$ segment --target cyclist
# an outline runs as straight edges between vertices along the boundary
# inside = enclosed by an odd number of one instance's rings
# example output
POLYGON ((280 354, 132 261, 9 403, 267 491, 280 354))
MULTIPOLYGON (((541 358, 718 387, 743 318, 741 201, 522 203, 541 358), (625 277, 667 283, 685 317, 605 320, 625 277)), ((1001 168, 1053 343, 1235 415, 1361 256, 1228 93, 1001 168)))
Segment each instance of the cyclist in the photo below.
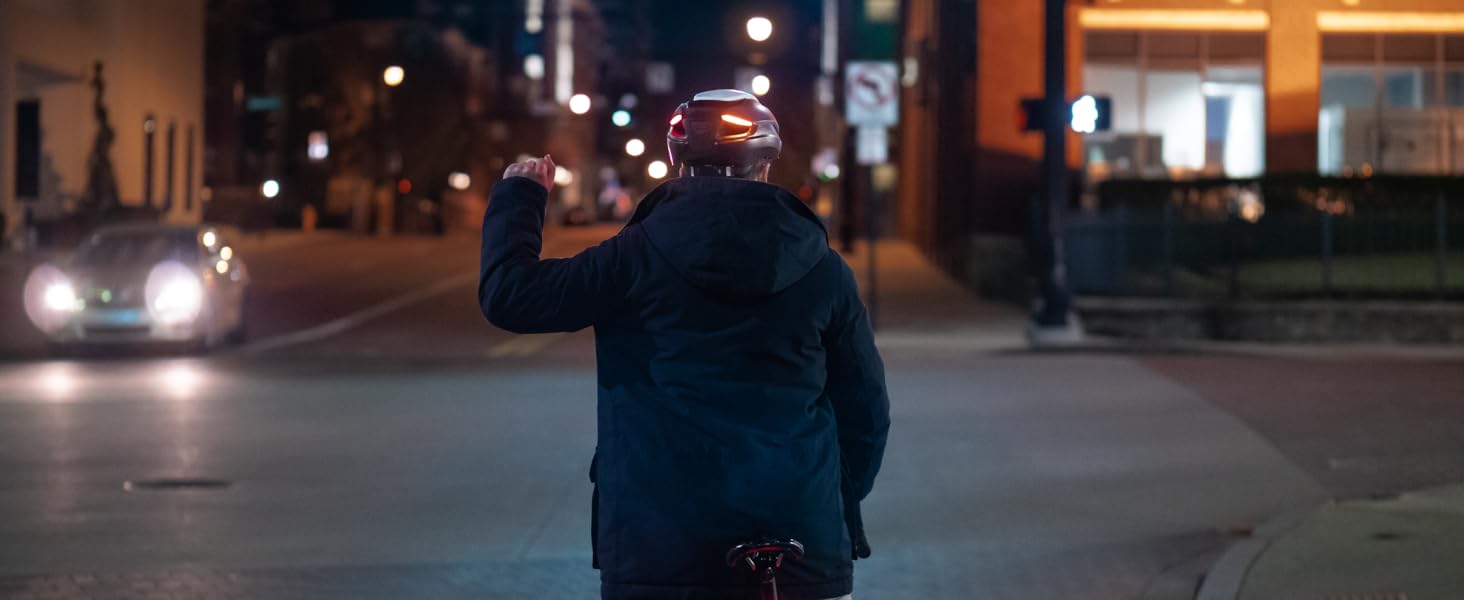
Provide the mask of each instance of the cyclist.
POLYGON ((871 489, 883 456, 889 421, 883 366, 850 268, 831 248, 820 220, 796 196, 766 182, 770 164, 781 152, 778 122, 754 96, 733 89, 701 92, 674 112, 667 136, 669 156, 680 175, 649 193, 619 234, 568 259, 540 259, 545 204, 555 167, 551 156, 510 165, 493 191, 484 223, 478 298, 485 317, 498 327, 521 334, 595 329, 598 372, 598 445, 591 464, 593 549, 605 599, 756 598, 759 582, 746 570, 729 570, 724 557, 730 547, 760 537, 797 539, 807 552, 777 572, 781 598, 820 600, 852 594, 852 558, 868 556, 857 506, 871 489))

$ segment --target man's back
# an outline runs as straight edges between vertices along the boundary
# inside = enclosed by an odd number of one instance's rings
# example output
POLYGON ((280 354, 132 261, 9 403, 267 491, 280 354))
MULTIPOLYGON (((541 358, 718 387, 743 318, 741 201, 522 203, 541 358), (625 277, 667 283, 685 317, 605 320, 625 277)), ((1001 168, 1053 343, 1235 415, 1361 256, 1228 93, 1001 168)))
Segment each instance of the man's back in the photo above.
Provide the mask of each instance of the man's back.
POLYGON ((552 331, 595 326, 599 375, 599 441, 591 475, 596 484, 594 547, 606 598, 747 598, 755 582, 722 562, 727 548, 760 537, 795 538, 807 547, 807 556, 783 569, 779 584, 785 598, 828 599, 850 593, 853 555, 844 509, 868 493, 882 453, 889 419, 881 366, 849 268, 830 248, 820 222, 792 195, 769 184, 731 179, 690 178, 671 181, 652 192, 620 235, 571 259, 539 261, 536 219, 542 221, 544 189, 525 179, 508 179, 495 189, 484 231, 483 278, 478 295, 485 314, 493 323, 515 331, 552 331))

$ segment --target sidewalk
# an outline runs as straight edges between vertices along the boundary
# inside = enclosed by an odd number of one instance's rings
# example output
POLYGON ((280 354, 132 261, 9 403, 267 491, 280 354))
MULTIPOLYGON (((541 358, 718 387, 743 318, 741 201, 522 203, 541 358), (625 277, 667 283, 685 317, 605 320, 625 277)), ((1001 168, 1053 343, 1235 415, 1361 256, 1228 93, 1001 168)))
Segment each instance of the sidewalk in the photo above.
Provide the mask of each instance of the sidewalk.
MULTIPOLYGON (((1222 553, 1204 554, 1176 569, 1172 580, 1156 581, 1145 598, 1192 598, 1197 577, 1209 571, 1198 600, 1455 600, 1464 596, 1464 568, 1457 564, 1464 553, 1464 485, 1422 491, 1387 500, 1324 503, 1312 510, 1288 511, 1222 553)), ((897 241, 884 241, 876 248, 878 275, 878 342, 881 348, 909 356, 908 350, 1000 352, 1026 351, 1025 317, 1018 309, 982 301, 924 260, 910 244, 897 241)), ((1165 352, 1340 360, 1361 357, 1383 357, 1402 360, 1449 360, 1464 356, 1464 346, 1404 346, 1385 344, 1275 344, 1205 341, 1159 343, 1091 337, 1069 350, 1090 356, 1110 353, 1165 352)), ((867 248, 862 245, 846 257, 858 277, 868 303, 867 248)))
POLYGON ((1464 553, 1464 484, 1424 490, 1385 500, 1326 503, 1311 511, 1280 517, 1257 531, 1256 537, 1233 546, 1217 564, 1197 597, 1201 600, 1339 599, 1400 600, 1452 600, 1464 597, 1464 569, 1459 562, 1464 553))
POLYGON ((868 273, 868 245, 862 241, 856 244, 853 252, 844 255, 859 283, 861 293, 875 323, 877 342, 881 348, 922 349, 941 351, 989 352, 1018 351, 1028 349, 1025 337, 1026 316, 1018 309, 981 299, 926 260, 910 243, 900 240, 882 240, 875 246, 875 265, 878 273, 872 285, 868 273))

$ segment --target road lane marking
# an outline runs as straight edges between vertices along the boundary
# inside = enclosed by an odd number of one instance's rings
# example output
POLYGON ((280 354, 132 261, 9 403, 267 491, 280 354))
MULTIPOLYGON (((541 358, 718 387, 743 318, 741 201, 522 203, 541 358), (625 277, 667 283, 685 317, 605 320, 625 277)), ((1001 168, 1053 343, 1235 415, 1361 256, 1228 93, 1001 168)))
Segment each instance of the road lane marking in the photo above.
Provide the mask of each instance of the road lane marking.
POLYGON ((339 334, 391 313, 415 304, 456 290, 469 283, 477 281, 478 275, 475 271, 443 279, 434 284, 386 300, 324 323, 305 329, 251 342, 240 347, 238 351, 242 353, 254 354, 322 340, 339 334))
POLYGON ((508 341, 496 345, 488 353, 491 358, 500 358, 508 356, 528 357, 552 345, 565 335, 561 333, 549 334, 518 335, 508 341))

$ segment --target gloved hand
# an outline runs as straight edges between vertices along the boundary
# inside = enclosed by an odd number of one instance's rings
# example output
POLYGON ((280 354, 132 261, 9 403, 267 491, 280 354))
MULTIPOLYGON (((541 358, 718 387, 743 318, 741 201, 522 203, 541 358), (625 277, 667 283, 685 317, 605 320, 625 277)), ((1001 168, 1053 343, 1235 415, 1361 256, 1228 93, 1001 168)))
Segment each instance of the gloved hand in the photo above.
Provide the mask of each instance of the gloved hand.
POLYGON ((845 503, 845 519, 850 535, 852 550, 852 559, 868 559, 871 554, 871 548, 865 535, 858 501, 845 503))
POLYGON ((841 480, 841 493, 843 500, 845 522, 851 541, 853 559, 868 558, 871 554, 871 549, 864 531, 859 499, 848 483, 847 468, 844 468, 845 476, 841 480))

